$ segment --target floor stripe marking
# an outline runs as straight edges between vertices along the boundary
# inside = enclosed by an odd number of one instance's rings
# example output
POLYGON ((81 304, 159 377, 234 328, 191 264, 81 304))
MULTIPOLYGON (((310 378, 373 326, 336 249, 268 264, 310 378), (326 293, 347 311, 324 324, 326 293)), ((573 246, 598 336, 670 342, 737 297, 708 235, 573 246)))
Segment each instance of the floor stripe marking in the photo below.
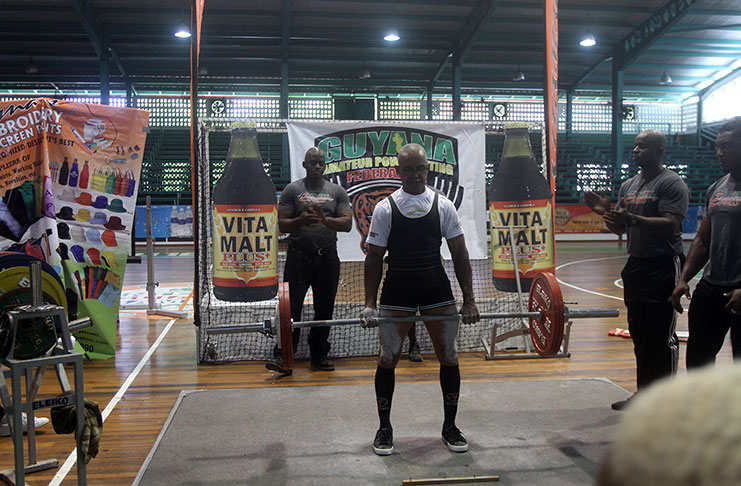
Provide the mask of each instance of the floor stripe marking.
MULTIPOLYGON (((173 325, 179 319, 171 319, 167 324, 156 340, 139 362, 135 368, 130 374, 110 401, 101 414, 104 422, 119 402, 130 386, 169 332, 173 325)), ((75 448, 70 454, 62 466, 49 484, 49 486, 59 486, 65 478, 75 463, 77 458, 77 449, 75 448)), ((193 296, 193 291, 192 291, 181 304, 178 311, 182 311, 185 306, 193 296)))
MULTIPOLYGON (((591 294, 623 302, 623 297, 617 297, 610 295, 582 288, 572 284, 570 284, 559 278, 556 280, 561 284, 580 291, 591 294)), ((626 256, 620 256, 604 257, 574 261, 563 264, 556 267, 556 270, 575 264, 580 264, 597 261, 602 261, 612 259, 622 258, 626 258, 626 256)))

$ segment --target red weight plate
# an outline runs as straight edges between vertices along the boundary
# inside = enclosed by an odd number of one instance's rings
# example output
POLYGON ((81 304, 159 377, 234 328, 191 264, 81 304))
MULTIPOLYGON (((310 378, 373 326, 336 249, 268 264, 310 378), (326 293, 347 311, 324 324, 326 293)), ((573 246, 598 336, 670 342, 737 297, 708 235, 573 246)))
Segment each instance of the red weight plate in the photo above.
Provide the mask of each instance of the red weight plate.
POLYGON ((545 272, 539 274, 533 279, 530 291, 528 306, 528 312, 541 312, 542 316, 540 319, 534 318, 529 319, 532 340, 537 351, 540 356, 547 357, 556 355, 560 348, 563 338, 565 323, 565 309, 561 290, 556 278, 553 274, 545 272))
POLYGON ((284 370, 292 370, 293 364, 293 352, 292 331, 293 333, 290 305, 290 299, 289 284, 286 282, 281 282, 278 287, 279 303, 279 314, 282 356, 282 366, 284 370))

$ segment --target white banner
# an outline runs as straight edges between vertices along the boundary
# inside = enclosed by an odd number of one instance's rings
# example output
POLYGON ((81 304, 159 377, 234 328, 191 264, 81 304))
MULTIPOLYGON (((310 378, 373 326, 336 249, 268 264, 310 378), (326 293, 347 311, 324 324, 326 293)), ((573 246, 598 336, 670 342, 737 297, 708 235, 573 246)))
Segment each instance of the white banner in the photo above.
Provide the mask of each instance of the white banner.
MULTIPOLYGON (((316 146, 325 151, 327 164, 325 178, 347 189, 353 209, 353 228, 350 233, 338 233, 338 254, 342 261, 357 261, 365 259, 363 249, 373 209, 376 203, 402 185, 397 175, 397 152, 406 143, 418 143, 425 147, 430 165, 428 184, 440 190, 455 204, 460 216, 470 257, 474 259, 487 259, 485 173, 485 133, 482 125, 472 124, 415 123, 403 124, 388 122, 287 122, 289 141, 291 178, 292 182, 306 176, 302 164, 306 149, 316 146)), ((443 257, 450 258, 447 246, 443 244, 443 257)))

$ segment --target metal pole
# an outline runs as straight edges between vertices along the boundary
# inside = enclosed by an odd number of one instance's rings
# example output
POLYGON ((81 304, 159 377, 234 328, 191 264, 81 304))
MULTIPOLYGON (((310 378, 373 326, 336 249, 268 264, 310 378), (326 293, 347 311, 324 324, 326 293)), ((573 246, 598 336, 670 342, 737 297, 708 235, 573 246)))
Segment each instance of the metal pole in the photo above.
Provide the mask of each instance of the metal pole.
POLYGON ((146 286, 148 294, 148 310, 153 310, 157 308, 155 290, 158 283, 154 281, 155 277, 154 262, 154 239, 152 233, 152 223, 151 200, 151 196, 147 195, 146 198, 146 241, 147 263, 147 284, 146 286))
MULTIPOLYGON (((249 332, 272 332, 272 325, 269 319, 262 323, 250 323, 243 325, 218 327, 206 329, 206 334, 227 334, 249 332)), ((376 319, 379 324, 403 322, 432 321, 455 319, 460 319, 462 314, 426 314, 424 315, 415 315, 391 317, 380 317, 376 319)), ((565 310, 565 322, 578 318, 611 318, 619 316, 619 310, 615 309, 598 309, 565 310)), ((320 320, 293 322, 291 328, 323 327, 360 324, 360 318, 352 318, 350 319, 320 320)), ((538 319, 542 317, 542 312, 518 312, 516 313, 486 313, 480 314, 480 319, 515 318, 533 318, 538 319)))
POLYGON ((155 240, 153 236, 152 227, 151 196, 146 196, 146 245, 147 267, 147 282, 146 286, 148 297, 148 301, 146 306, 136 305, 121 305, 120 308, 125 310, 146 309, 147 315, 160 315, 168 317, 180 318, 184 318, 188 316, 188 312, 171 311, 160 309, 156 301, 156 288, 159 284, 156 280, 155 273, 154 258, 155 260, 154 250, 155 240))
MULTIPOLYGON (((378 324, 418 321, 434 321, 461 318, 461 314, 427 314, 423 315, 415 315, 392 317, 381 317, 377 318, 378 324)), ((565 313, 565 320, 580 318, 618 317, 620 312, 616 309, 583 309, 581 310, 569 311, 565 313)), ((311 321, 302 321, 293 323, 293 328, 316 327, 324 327, 338 325, 345 325, 360 324, 360 318, 354 319, 319 320, 311 321)), ((483 313, 479 315, 481 319, 531 318, 540 319, 542 316, 541 312, 525 312, 507 313, 503 312, 497 313, 483 313)))
POLYGON ((42 304, 42 286, 41 265, 41 261, 34 261, 30 263, 30 274, 31 296, 31 304, 34 309, 38 309, 42 304))
MULTIPOLYGON (((511 250, 517 289, 518 305, 520 312, 524 312, 522 301, 522 292, 516 248, 514 240, 515 240, 514 229, 526 229, 526 226, 516 226, 510 225, 508 226, 510 237, 510 244, 511 250)), ((530 342, 525 335, 522 336, 525 350, 528 354, 530 351, 530 342)), ((528 324, 521 320, 520 323, 522 328, 526 329, 528 328, 528 324)), ((493 350, 494 343, 492 341, 491 345, 493 350)))
POLYGON ((181 318, 187 317, 187 312, 170 311, 164 310, 160 308, 156 301, 156 296, 155 289, 160 283, 155 281, 154 252, 155 240, 153 236, 151 206, 151 195, 146 196, 146 205, 147 261, 147 282, 148 300, 147 315, 160 315, 168 317, 181 318))

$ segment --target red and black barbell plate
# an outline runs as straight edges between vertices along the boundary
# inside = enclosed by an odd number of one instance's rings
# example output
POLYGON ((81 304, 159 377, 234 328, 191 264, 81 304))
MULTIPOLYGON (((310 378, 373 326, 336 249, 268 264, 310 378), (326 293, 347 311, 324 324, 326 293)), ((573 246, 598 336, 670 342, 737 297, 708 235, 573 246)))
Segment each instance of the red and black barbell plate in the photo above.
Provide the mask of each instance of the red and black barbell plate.
POLYGON ((278 284, 279 310, 280 335, 281 339, 282 367, 285 370, 292 370, 293 366, 293 329, 291 316, 289 282, 282 282, 278 284))
POLYGON ((532 281, 529 297, 528 306, 528 312, 541 312, 542 318, 529 318, 531 337, 538 355, 545 357, 555 356, 560 349, 564 334, 565 320, 565 307, 560 287, 555 276, 550 273, 539 273, 532 281))

